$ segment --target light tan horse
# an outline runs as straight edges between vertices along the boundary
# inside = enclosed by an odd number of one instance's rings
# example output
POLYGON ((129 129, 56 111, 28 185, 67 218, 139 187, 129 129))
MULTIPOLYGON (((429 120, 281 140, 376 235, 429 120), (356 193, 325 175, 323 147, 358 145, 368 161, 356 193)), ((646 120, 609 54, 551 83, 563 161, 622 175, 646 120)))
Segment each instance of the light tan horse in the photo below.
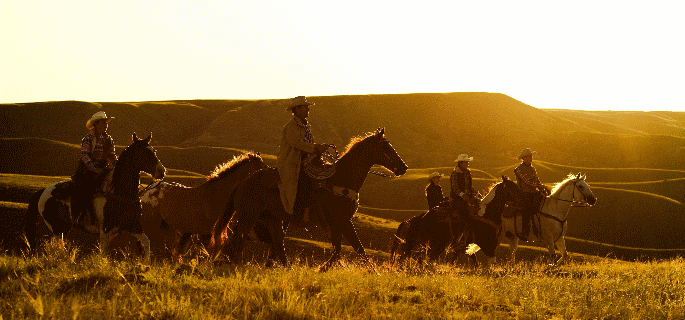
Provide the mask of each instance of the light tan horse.
POLYGON ((267 167, 258 153, 248 152, 217 166, 213 173, 209 175, 206 182, 195 188, 187 187, 181 184, 166 182, 156 182, 141 192, 142 212, 141 224, 151 240, 152 253, 158 257, 169 257, 169 253, 175 261, 179 261, 192 234, 200 235, 205 245, 209 244, 213 227, 217 220, 222 214, 227 201, 237 184, 249 177, 252 173, 267 167))

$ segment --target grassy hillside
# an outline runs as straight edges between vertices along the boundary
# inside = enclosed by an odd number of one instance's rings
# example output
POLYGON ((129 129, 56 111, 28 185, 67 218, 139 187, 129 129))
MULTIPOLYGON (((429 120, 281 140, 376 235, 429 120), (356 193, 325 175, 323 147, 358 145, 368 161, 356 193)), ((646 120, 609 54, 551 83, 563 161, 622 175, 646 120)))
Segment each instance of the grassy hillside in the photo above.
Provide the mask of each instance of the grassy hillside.
MULTIPOLYGON (((378 250, 397 223, 424 211, 426 207, 424 192, 428 174, 437 171, 446 175, 441 184, 446 196, 449 192, 449 177, 457 154, 468 153, 476 158, 471 164, 476 190, 484 190, 504 174, 513 177, 519 151, 527 146, 539 151, 534 162, 543 182, 550 186, 563 179, 570 172, 584 172, 599 201, 593 208, 573 208, 569 220, 569 236, 583 240, 629 247, 656 248, 685 248, 685 241, 681 234, 685 210, 685 112, 643 112, 540 110, 502 94, 488 93, 446 93, 438 94, 376 95, 312 97, 311 125, 317 141, 335 143, 341 152, 352 137, 384 126, 387 137, 410 168, 405 176, 391 179, 370 175, 360 194, 361 210, 359 231, 366 244, 378 250), (381 229, 372 226, 368 220, 385 219, 381 229)), ((142 135, 153 133, 152 145, 157 149, 159 157, 169 170, 166 180, 197 187, 216 166, 247 150, 259 151, 268 165, 275 165, 281 127, 291 116, 283 109, 288 100, 192 100, 180 101, 114 103, 94 103, 69 101, 0 105, 0 200, 25 204, 33 191, 70 176, 75 169, 85 122, 96 111, 103 110, 116 118, 110 128, 120 154, 129 142, 132 131, 142 135)), ((327 240, 326 232, 319 236, 296 234, 306 239, 327 240)))
MULTIPOLYGON (((601 112, 593 113, 558 110, 540 110, 505 95, 494 93, 446 93, 442 94, 406 94, 310 97, 316 103, 311 112, 311 125, 317 141, 331 143, 343 148, 352 137, 385 126, 387 136, 411 168, 439 167, 449 165, 461 153, 473 154, 483 166, 494 167, 516 159, 519 151, 528 146, 539 151, 539 159, 555 163, 591 167, 646 167, 666 169, 681 169, 685 155, 685 118, 681 113, 656 112, 652 113, 601 112)), ((86 132, 84 123, 95 111, 103 110, 118 118, 111 125, 110 132, 117 144, 127 145, 133 132, 143 135, 153 132, 153 146, 197 147, 203 146, 232 148, 257 151, 268 154, 277 154, 281 128, 291 117, 284 109, 285 100, 192 100, 186 101, 112 103, 96 103, 67 101, 0 105, 0 138, 24 138, 33 137, 77 144, 86 132)))

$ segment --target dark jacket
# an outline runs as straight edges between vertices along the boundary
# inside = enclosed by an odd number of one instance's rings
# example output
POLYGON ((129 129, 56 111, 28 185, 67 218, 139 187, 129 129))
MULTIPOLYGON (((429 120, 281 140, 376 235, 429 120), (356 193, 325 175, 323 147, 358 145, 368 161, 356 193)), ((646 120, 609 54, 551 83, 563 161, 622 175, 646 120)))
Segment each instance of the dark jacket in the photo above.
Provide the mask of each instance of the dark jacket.
POLYGON ((429 210, 432 209, 440 204, 444 199, 441 186, 440 185, 436 185, 432 182, 426 187, 425 191, 428 203, 429 210))

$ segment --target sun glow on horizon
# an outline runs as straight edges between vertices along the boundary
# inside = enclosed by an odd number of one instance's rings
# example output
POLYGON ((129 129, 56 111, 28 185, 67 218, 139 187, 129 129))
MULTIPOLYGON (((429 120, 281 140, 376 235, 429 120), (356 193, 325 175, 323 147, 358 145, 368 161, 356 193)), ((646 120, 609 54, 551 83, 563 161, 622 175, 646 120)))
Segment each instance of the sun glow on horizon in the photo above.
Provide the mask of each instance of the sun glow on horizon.
POLYGON ((16 1, 0 3, 0 41, 5 48, 0 65, 0 103, 75 100, 98 102, 215 99, 279 99, 302 95, 315 96, 441 92, 500 92, 537 108, 593 110, 685 111, 685 105, 679 95, 685 84, 685 49, 676 41, 685 27, 678 2, 657 2, 646 5, 614 1, 602 2, 580 1, 572 5, 540 1, 472 3, 468 2, 407 4, 364 2, 364 7, 317 2, 292 3, 276 2, 107 1, 86 5, 76 1, 16 1))

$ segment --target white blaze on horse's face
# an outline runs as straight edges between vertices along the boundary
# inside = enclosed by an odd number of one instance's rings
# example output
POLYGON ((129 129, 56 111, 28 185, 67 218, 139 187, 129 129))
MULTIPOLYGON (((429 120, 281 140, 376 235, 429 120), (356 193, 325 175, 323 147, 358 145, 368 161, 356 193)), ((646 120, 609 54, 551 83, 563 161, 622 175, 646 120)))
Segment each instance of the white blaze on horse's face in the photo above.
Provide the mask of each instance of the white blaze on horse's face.
MULTIPOLYGON (((156 179, 163 179, 166 172, 166 169, 159 159, 157 159, 157 163, 155 168, 155 172, 152 176, 156 179)), ((152 146, 147 146, 147 147, 156 157, 156 152, 152 146)))
POLYGON ((590 205, 594 205, 596 202, 596 198, 592 192, 588 184, 582 179, 575 182, 575 188, 580 192, 575 194, 574 200, 582 202, 586 202, 590 205))

